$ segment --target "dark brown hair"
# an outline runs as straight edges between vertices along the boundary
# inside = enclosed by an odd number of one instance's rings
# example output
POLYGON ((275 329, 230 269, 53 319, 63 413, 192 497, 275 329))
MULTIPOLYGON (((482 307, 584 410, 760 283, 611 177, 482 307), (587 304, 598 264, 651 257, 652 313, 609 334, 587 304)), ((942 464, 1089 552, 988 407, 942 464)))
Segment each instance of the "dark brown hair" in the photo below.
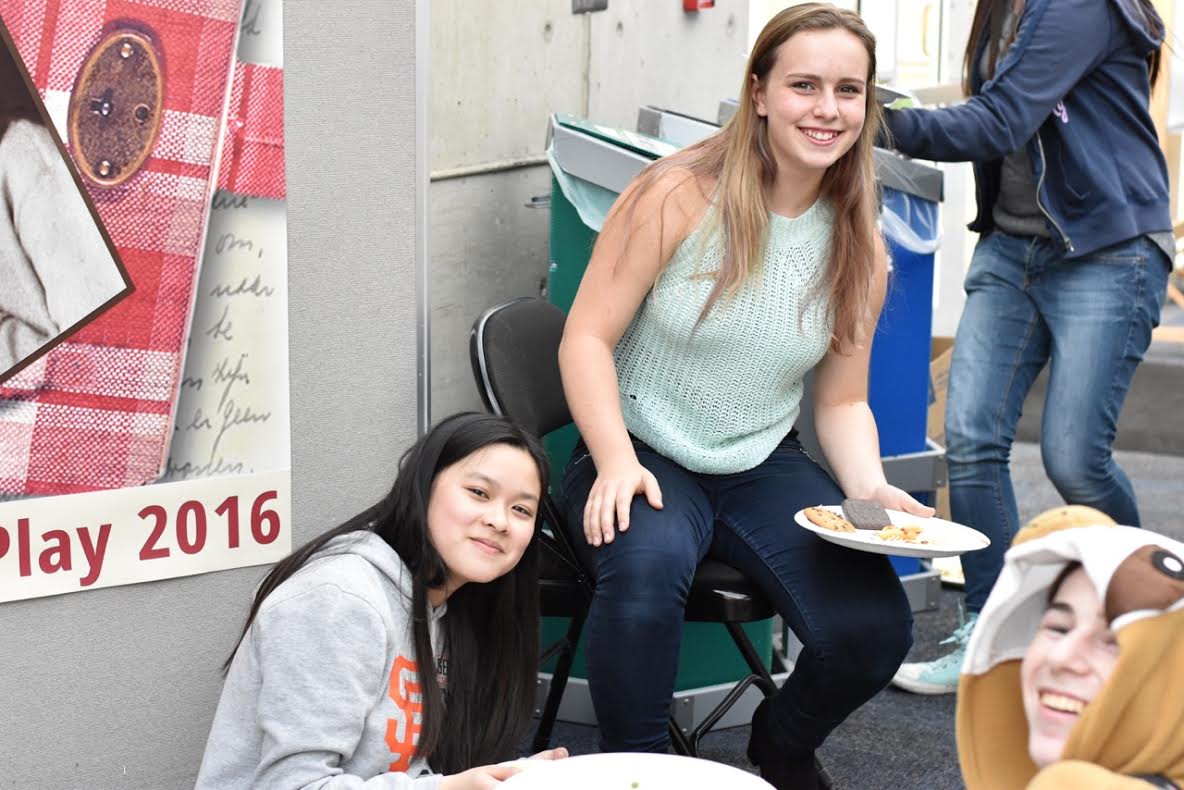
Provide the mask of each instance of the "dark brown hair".
POLYGON ((1082 562, 1074 560, 1066 564, 1057 575, 1049 588, 1046 605, 1051 606, 1056 596, 1067 577, 1077 570, 1083 567, 1082 562))

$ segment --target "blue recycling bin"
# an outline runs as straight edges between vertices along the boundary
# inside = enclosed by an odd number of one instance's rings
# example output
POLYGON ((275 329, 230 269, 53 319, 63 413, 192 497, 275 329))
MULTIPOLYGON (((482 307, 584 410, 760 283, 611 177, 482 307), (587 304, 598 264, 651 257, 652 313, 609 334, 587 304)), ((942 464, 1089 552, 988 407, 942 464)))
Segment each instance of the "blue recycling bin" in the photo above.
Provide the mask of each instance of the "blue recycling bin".
POLYGON ((869 375, 869 404, 876 418, 882 456, 892 456, 925 451, 928 398, 933 303, 934 259, 940 240, 938 207, 942 197, 942 171, 886 152, 876 151, 876 173, 882 189, 881 227, 886 241, 890 265, 888 292, 873 341, 869 375))

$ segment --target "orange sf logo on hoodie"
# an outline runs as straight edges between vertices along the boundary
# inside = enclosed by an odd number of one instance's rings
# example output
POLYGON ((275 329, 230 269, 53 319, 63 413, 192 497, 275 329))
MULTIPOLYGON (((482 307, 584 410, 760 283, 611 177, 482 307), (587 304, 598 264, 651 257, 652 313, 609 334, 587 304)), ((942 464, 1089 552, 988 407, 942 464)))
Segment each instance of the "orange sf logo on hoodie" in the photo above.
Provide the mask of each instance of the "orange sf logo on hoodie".
POLYGON ((402 714, 403 731, 400 735, 400 719, 393 717, 388 719, 385 741, 397 759, 391 762, 389 770, 393 772, 405 772, 409 767, 422 726, 422 698, 416 663, 403 656, 398 656, 392 665, 388 694, 402 714))

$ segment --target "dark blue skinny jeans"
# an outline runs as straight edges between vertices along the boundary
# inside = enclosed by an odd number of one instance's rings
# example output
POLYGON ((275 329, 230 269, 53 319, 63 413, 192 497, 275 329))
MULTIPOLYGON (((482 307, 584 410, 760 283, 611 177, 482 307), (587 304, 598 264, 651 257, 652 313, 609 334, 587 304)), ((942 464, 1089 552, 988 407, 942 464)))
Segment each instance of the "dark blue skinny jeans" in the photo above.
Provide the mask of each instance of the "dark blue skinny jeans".
POLYGON ((586 552, 595 580, 595 593, 584 632, 590 688, 604 751, 665 751, 669 747, 668 725, 688 590, 698 563, 709 555, 734 566, 759 586, 804 646, 789 678, 773 699, 769 717, 771 739, 788 760, 814 751, 835 727, 888 683, 910 649, 912 618, 907 598, 887 557, 839 547, 794 524, 792 515, 806 506, 841 503, 844 495, 829 475, 806 454, 796 439, 788 438, 762 464, 745 472, 716 475, 691 472, 635 440, 638 459, 659 481, 665 508, 655 511, 641 495, 633 499, 629 529, 598 549, 589 548, 581 529, 584 504, 597 473, 583 443, 578 444, 562 481, 569 535, 586 552))

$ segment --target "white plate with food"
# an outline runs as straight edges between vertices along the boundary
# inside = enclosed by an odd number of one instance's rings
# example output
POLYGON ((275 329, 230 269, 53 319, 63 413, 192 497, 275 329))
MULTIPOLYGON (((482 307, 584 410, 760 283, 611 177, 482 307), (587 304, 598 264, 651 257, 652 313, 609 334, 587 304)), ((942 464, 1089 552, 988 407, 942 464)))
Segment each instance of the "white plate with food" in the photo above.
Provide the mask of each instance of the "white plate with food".
POLYGON ((514 761, 512 765, 524 769, 501 784, 509 790, 640 790, 718 790, 723 787, 732 790, 770 790, 771 785, 755 775, 734 767, 708 760, 665 754, 643 753, 605 753, 579 756, 556 760, 530 760, 514 761))
POLYGON ((862 551, 891 555, 926 558, 955 556, 990 546, 990 539, 980 532, 969 527, 939 518, 921 518, 901 511, 885 510, 891 523, 880 529, 857 529, 844 516, 840 505, 825 505, 801 510, 793 517, 798 524, 832 543, 862 551))

